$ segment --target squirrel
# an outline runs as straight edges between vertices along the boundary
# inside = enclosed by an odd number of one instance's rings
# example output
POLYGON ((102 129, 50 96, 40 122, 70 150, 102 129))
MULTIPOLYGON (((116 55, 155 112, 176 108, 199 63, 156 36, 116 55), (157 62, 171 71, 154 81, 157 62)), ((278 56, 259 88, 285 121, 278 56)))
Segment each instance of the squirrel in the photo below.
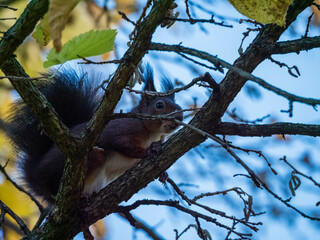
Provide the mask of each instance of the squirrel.
MULTIPOLYGON (((118 118, 109 122, 104 129, 94 147, 89 153, 83 195, 89 195, 98 191, 137 163, 146 156, 152 143, 160 141, 162 137, 174 131, 179 125, 172 121, 152 120, 144 120, 136 118, 118 118)), ((54 204, 55 199, 63 172, 65 161, 64 155, 54 143, 41 130, 38 120, 33 115, 28 107, 21 99, 14 104, 14 109, 8 119, 5 130, 19 155, 18 164, 24 183, 30 191, 50 204, 54 204)), ((53 106, 62 121, 74 134, 78 134, 85 128, 98 106, 101 98, 94 79, 90 79, 86 73, 81 76, 73 69, 62 69, 53 75, 49 83, 37 84, 39 89, 53 106)), ((129 112, 134 113, 141 113, 153 115, 172 113, 175 118, 182 121, 183 117, 180 106, 175 103, 174 94, 163 97, 156 97, 142 94, 139 104, 129 112)), ((147 65, 143 78, 145 83, 144 91, 156 91, 154 84, 152 69, 147 65)), ((173 90, 173 83, 165 78, 162 83, 163 91, 173 90)))

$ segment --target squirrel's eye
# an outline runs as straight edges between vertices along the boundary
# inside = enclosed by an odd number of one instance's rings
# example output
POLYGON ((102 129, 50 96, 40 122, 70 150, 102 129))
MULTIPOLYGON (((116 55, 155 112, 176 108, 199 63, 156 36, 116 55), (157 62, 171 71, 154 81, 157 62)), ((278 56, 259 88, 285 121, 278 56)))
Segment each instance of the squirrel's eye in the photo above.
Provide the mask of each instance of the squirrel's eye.
POLYGON ((155 106, 157 109, 162 109, 164 106, 164 102, 162 101, 158 101, 155 106))

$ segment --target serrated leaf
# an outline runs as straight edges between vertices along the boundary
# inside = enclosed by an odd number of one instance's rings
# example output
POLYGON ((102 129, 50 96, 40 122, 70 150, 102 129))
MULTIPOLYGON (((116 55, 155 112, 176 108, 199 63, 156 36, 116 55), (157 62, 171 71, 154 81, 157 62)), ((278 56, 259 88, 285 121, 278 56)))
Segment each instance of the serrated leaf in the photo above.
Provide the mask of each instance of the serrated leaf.
POLYGON ((58 53, 61 49, 61 34, 63 30, 71 12, 80 1, 81 0, 67 0, 69 1, 61 0, 50 0, 50 3, 48 13, 48 19, 50 27, 50 31, 53 42, 53 44, 57 51, 58 53))
POLYGON ((45 46, 48 44, 51 39, 50 28, 48 14, 49 13, 45 14, 43 18, 40 23, 36 26, 36 30, 35 31, 32 35, 40 45, 45 46))
POLYGON ((54 65, 63 63, 69 60, 76 59, 83 57, 87 57, 99 55, 112 50, 113 48, 115 37, 117 33, 115 29, 109 29, 107 30, 96 30, 98 31, 91 30, 88 32, 79 35, 75 37, 62 46, 61 50, 58 54, 54 48, 50 50, 47 56, 47 61, 44 62, 44 67, 47 68, 54 65))
POLYGON ((292 4, 293 0, 229 0, 230 3, 241 13, 249 18, 264 24, 272 23, 276 24, 280 26, 284 26, 286 18, 288 7, 292 4))

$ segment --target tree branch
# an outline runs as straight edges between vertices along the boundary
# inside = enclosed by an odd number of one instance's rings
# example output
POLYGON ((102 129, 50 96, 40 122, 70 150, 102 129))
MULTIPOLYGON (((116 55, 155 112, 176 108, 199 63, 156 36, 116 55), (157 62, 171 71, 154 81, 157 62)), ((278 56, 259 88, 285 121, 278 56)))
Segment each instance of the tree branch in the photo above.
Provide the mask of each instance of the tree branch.
POLYGON ((2 215, 2 212, 8 213, 16 222, 25 234, 31 239, 31 235, 32 236, 30 231, 22 219, 17 215, 7 206, 0 200, 0 205, 1 213, 2 215))
POLYGON ((32 0, 27 6, 22 14, 16 22, 4 35, 0 43, 0 68, 6 60, 10 58, 12 54, 30 33, 33 31, 34 27, 40 18, 47 12, 48 8, 49 0, 32 0))
POLYGON ((161 236, 151 227, 147 225, 140 220, 139 220, 135 217, 128 211, 128 212, 124 214, 120 213, 119 212, 119 216, 120 216, 128 220, 129 223, 132 224, 135 229, 144 231, 151 239, 156 240, 163 240, 165 239, 161 236), (127 213, 129 214, 131 219, 128 219, 127 213), (131 220, 135 222, 131 223, 131 220))
POLYGON ((320 36, 315 36, 317 37, 308 37, 290 41, 286 41, 278 42, 274 44, 266 44, 266 48, 269 53, 269 54, 273 55, 274 54, 280 54, 295 53, 293 52, 298 53, 301 51, 306 51, 315 48, 319 48, 320 46, 320 36))
POLYGON ((28 79, 29 77, 17 60, 12 55, 15 50, 32 31, 40 18, 47 12, 48 6, 48 0, 32 0, 27 6, 24 11, 16 22, 5 34, 3 38, 0 42, 0 66, 2 70, 6 75, 20 77, 25 77, 25 79, 8 78, 23 99, 28 105, 37 118, 47 134, 59 147, 62 151, 68 155, 77 145, 73 136, 69 131, 69 130, 59 119, 57 114, 50 104, 37 88, 32 81, 28 79))
POLYGON ((44 129, 45 133, 53 140, 66 155, 70 155, 73 150, 77 148, 77 144, 73 135, 70 131, 59 118, 58 114, 47 100, 44 95, 40 92, 36 86, 29 78, 22 67, 19 63, 14 57, 10 57, 2 66, 2 70, 6 75, 20 77, 24 77, 24 79, 18 78, 9 78, 10 82, 18 92, 22 98, 26 103, 38 120, 42 129, 44 129))
POLYGON ((264 88, 273 92, 287 99, 291 102, 299 102, 304 103, 308 105, 315 106, 320 104, 320 99, 307 98, 298 96, 285 91, 270 84, 263 80, 264 79, 259 78, 240 68, 216 57, 206 52, 190 48, 184 47, 180 45, 170 45, 157 43, 153 43, 149 46, 151 50, 166 51, 181 53, 182 52, 203 59, 207 60, 215 65, 220 65, 223 67, 227 68, 242 77, 246 79, 254 82, 258 84, 264 88))
POLYGON ((241 124, 226 122, 221 122, 210 134, 232 135, 243 136, 258 136, 262 137, 275 135, 279 134, 284 135, 282 134, 293 135, 300 135, 313 136, 315 137, 320 136, 320 125, 305 124, 293 123, 282 122, 271 124, 251 125, 253 124, 241 124))
MULTIPOLYGON (((184 207, 180 205, 178 201, 168 200, 164 201, 158 200, 139 200, 137 201, 131 205, 125 206, 120 206, 119 205, 118 210, 123 211, 123 210, 130 211, 137 208, 142 205, 149 205, 166 206, 173 207, 194 217, 204 219, 205 221, 213 223, 219 227, 224 228, 230 231, 232 229, 231 228, 217 221, 217 219, 211 217, 195 211, 184 207)), ((238 232, 234 230, 232 232, 237 235, 241 237, 242 236, 252 236, 252 234, 247 234, 238 232)))
POLYGON ((10 182, 20 191, 24 193, 28 196, 29 196, 32 201, 36 204, 38 208, 41 213, 44 211, 44 207, 41 204, 32 194, 27 191, 21 186, 16 183, 7 173, 5 169, 6 166, 8 162, 8 160, 4 166, 3 167, 0 163, 0 170, 9 182, 10 182))

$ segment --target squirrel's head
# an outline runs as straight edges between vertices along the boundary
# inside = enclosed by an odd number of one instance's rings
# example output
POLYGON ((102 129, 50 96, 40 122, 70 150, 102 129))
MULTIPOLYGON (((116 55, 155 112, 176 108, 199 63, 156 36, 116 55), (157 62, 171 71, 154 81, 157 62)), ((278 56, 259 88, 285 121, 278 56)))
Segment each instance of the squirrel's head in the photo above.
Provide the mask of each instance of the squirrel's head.
MULTIPOLYGON (((181 107, 175 103, 174 94, 167 96, 162 97, 158 96, 151 96, 146 94, 142 94, 140 104, 133 110, 136 112, 148 114, 153 115, 162 115, 164 114, 175 113, 169 116, 173 117, 180 121, 184 120, 183 119, 183 115, 181 111, 181 107)), ((169 120, 163 120, 157 119, 155 120, 144 120, 144 123, 150 132, 156 132, 166 134, 173 132, 179 126, 176 122, 169 120)), ((156 92, 156 89, 154 85, 153 74, 151 67, 147 66, 145 69, 144 79, 145 83, 144 91, 151 91, 156 92)), ((171 81, 167 79, 162 79, 162 91, 168 91, 174 89, 173 85, 171 81)))

